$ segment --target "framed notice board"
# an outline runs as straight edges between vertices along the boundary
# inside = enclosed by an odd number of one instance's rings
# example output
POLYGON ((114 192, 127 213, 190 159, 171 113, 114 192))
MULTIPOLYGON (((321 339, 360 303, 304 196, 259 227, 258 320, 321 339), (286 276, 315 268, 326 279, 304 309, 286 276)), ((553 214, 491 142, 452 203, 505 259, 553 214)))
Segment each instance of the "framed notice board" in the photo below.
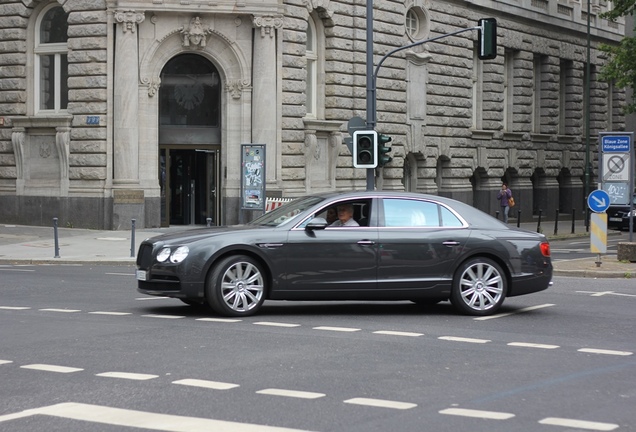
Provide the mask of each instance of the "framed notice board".
POLYGON ((265 211, 266 198, 265 197, 266 171, 265 144, 241 144, 241 150, 242 154, 241 159, 241 209, 246 210, 258 210, 265 211))

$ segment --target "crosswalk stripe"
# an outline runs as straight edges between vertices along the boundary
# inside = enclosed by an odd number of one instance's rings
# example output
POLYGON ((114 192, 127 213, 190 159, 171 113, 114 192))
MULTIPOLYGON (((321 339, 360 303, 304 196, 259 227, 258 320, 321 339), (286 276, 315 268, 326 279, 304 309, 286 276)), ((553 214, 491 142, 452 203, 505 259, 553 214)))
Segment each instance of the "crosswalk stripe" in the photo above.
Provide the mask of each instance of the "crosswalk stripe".
POLYGON ((312 392, 291 390, 272 388, 267 389, 256 391, 257 394, 262 394, 269 395, 290 397, 306 399, 317 399, 326 396, 325 394, 312 392))
POLYGON ((158 377, 158 375, 143 374, 137 373, 115 372, 107 372, 96 374, 96 376, 104 377, 117 378, 135 380, 146 380, 153 379, 158 377))
POLYGON ((44 364, 32 364, 20 366, 21 368, 28 369, 46 371, 50 372, 67 373, 82 371, 84 369, 78 368, 61 366, 44 364))
POLYGON ((509 419, 516 416, 514 414, 502 412, 496 412, 480 410, 469 409, 453 408, 442 410, 438 412, 441 414, 460 416, 479 418, 497 420, 504 420, 509 419))
POLYGON ((550 417, 539 421, 540 424, 559 426, 562 426, 572 428, 592 430, 599 431, 611 431, 617 429, 620 425, 615 424, 586 421, 573 419, 561 418, 550 417))
POLYGON ((344 401, 344 403, 367 406, 387 408, 404 410, 413 408, 418 405, 413 403, 408 403, 396 401, 376 399, 366 398, 353 398, 344 401))
POLYGON ((206 388, 217 390, 226 390, 239 387, 239 385, 237 384, 228 383, 195 379, 184 379, 171 382, 174 384, 190 386, 206 388))

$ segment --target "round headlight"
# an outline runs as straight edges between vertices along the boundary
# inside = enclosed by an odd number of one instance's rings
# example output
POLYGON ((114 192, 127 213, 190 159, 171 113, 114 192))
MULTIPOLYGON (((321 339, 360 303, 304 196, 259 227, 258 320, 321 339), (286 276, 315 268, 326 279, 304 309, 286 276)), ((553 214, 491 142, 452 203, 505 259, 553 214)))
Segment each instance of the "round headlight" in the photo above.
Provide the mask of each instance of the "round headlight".
POLYGON ((157 261, 161 262, 165 262, 169 257, 171 252, 170 248, 166 247, 159 251, 156 257, 157 261))
POLYGON ((170 261, 173 263, 178 263, 184 260, 187 256, 189 252, 189 248, 186 246, 181 246, 176 249, 172 253, 170 257, 170 261))

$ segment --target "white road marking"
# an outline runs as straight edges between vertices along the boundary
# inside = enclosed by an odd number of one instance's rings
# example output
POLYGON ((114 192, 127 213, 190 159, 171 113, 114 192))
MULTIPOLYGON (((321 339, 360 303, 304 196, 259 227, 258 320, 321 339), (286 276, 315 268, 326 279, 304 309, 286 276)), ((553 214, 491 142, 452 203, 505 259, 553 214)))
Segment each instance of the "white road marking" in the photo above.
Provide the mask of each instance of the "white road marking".
POLYGON ((257 325, 265 326, 284 327, 290 328, 293 327, 298 327, 301 325, 299 324, 286 323, 274 322, 255 322, 252 324, 257 325))
POLYGON ((270 388, 256 391, 257 394, 262 394, 278 396, 298 398, 307 399, 318 399, 327 395, 320 393, 302 391, 288 390, 284 389, 270 388))
POLYGON ((506 420, 515 417, 515 415, 511 413, 500 412, 496 412, 480 410, 467 409, 455 408, 449 408, 438 412, 442 414, 459 416, 479 418, 497 420, 506 420))
POLYGON ((122 276, 133 277, 136 275, 132 273, 111 273, 107 272, 106 275, 115 275, 122 276))
POLYGON ((39 311, 56 312, 68 313, 81 312, 81 310, 67 309, 48 308, 43 308, 45 309, 39 309, 39 311))
POLYGON ((591 296, 598 297, 608 295, 620 296, 629 297, 636 297, 636 294, 631 294, 619 293, 612 291, 605 291, 601 292, 591 291, 575 291, 578 293, 590 294, 591 296))
POLYGON ((457 337, 447 336, 442 336, 437 339, 459 342, 476 343, 487 343, 492 341, 490 340, 481 339, 467 338, 457 337))
POLYGON ((515 342, 511 342, 511 343, 506 344, 510 346, 523 347, 533 348, 550 349, 555 349, 560 347, 557 345, 540 344, 532 343, 515 342))
POLYGON ((20 368, 44 371, 62 373, 71 373, 81 371, 84 369, 78 368, 68 367, 62 366, 43 364, 32 364, 30 365, 26 365, 20 366, 20 368))
POLYGON ((243 320, 239 319, 219 318, 197 318, 196 321, 214 322, 233 323, 242 321, 243 320))
POLYGON ((183 379, 181 380, 174 381, 171 383, 176 384, 190 386, 206 388, 217 390, 226 390, 238 387, 240 386, 237 384, 228 383, 211 381, 195 379, 183 379))
POLYGON ((153 379, 158 377, 158 375, 142 374, 137 373, 115 372, 106 372, 102 373, 96 374, 96 376, 113 378, 117 378, 135 380, 148 380, 153 379))
POLYGON ((366 398, 354 398, 343 401, 345 403, 359 405, 387 408, 404 410, 413 408, 418 405, 413 403, 408 403, 396 401, 376 399, 366 398))
POLYGON ((140 301, 151 300, 155 300, 170 299, 170 297, 152 296, 153 297, 148 297, 136 298, 134 299, 140 301))
POLYGON ((392 331, 375 331, 374 334, 391 335, 398 336, 415 337, 422 336, 425 334, 419 333, 408 332, 392 331))
POLYGON ((361 330, 362 329, 354 328, 336 327, 322 326, 318 326, 320 327, 315 327, 312 329, 317 330, 333 331, 340 332, 356 332, 361 330))
POLYGON ((165 319, 178 319, 185 318, 185 316, 167 315, 163 315, 150 314, 146 315, 142 315, 142 317, 156 318, 165 319))
POLYGON ((33 272, 36 270, 34 269, 25 269, 7 268, 0 268, 0 271, 8 271, 25 272, 33 272))
POLYGON ((587 353, 600 354, 609 355, 628 356, 633 355, 633 352, 625 351, 607 350, 601 349, 583 348, 576 351, 587 353))
POLYGON ((5 360, 0 360, 0 365, 5 364, 13 363, 13 361, 5 360))
POLYGON ((20 307, 4 306, 0 306, 0 309, 7 310, 27 310, 31 308, 29 307, 20 307))
POLYGON ((499 318, 513 315, 530 311, 543 308, 554 306, 554 304, 545 304, 523 308, 515 311, 514 312, 498 314, 493 315, 474 318, 474 320, 487 320, 499 318))
POLYGON ((561 426, 572 428, 592 430, 601 431, 611 431, 617 429, 620 425, 613 424, 587 421, 572 419, 550 417, 539 421, 540 424, 550 425, 561 426))
POLYGON ((106 315, 122 316, 125 315, 131 315, 131 313, 121 312, 100 311, 99 311, 92 311, 94 312, 89 312, 89 314, 106 315))
POLYGON ((62 418, 132 428, 155 430, 167 432, 209 431, 222 432, 309 432, 303 430, 261 425, 183 416, 171 415, 77 403, 62 403, 49 406, 6 415, 0 417, 0 423, 6 421, 38 415, 45 415, 62 418))

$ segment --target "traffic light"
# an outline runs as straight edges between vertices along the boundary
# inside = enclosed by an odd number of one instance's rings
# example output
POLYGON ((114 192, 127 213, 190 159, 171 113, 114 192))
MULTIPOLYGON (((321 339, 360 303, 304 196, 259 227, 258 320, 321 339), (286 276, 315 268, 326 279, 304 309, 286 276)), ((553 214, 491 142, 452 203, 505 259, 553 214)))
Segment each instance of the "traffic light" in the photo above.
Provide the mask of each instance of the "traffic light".
POLYGON ((497 23, 495 18, 485 18, 483 19, 479 19, 478 24, 478 58, 481 60, 487 60, 496 58, 497 54, 497 23))
POLYGON ((353 135, 353 164, 355 168, 376 168, 378 164, 377 141, 378 139, 376 131, 372 130, 363 130, 361 131, 355 131, 353 135))
POLYGON ((378 165, 383 166, 387 164, 392 161, 392 157, 386 154, 393 149, 386 144, 392 141, 391 137, 387 135, 380 134, 378 137, 378 165))

